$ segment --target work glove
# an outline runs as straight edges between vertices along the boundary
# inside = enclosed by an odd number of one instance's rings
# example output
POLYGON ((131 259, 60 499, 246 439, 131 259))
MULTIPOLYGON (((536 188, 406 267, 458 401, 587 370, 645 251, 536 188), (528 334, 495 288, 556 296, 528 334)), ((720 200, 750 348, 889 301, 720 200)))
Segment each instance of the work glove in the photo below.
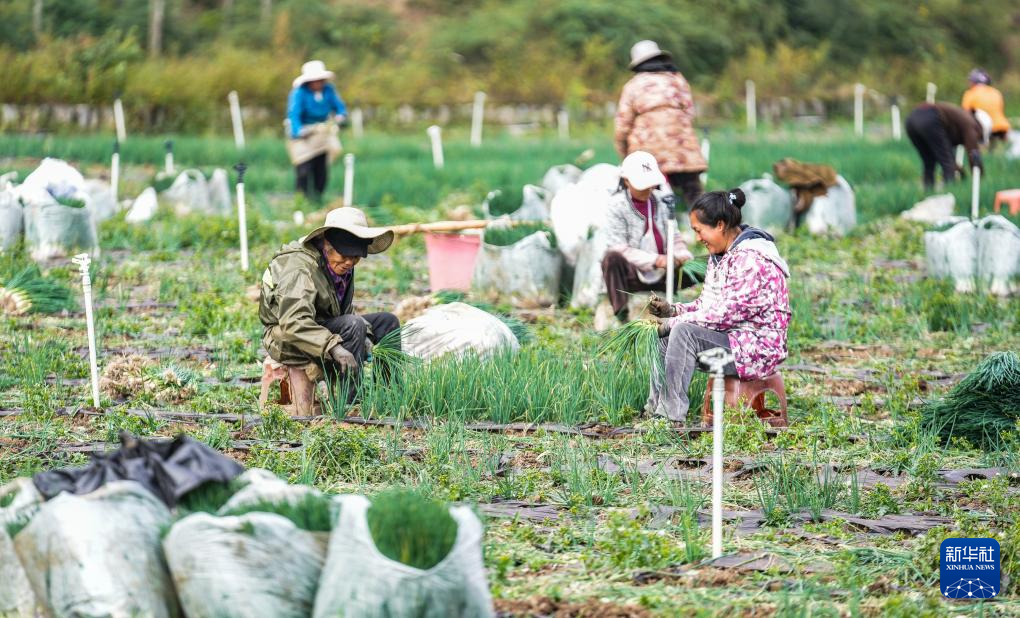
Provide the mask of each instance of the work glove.
POLYGON ((668 337, 671 331, 671 319, 665 318, 658 318, 657 321, 658 322, 657 331, 659 338, 663 338, 668 337))
POLYGON ((357 370, 358 366, 357 361, 353 355, 339 343, 329 350, 329 355, 333 362, 340 366, 346 372, 348 371, 353 372, 357 370))
POLYGON ((671 304, 653 294, 652 295, 649 302, 649 310, 650 314, 656 317, 663 318, 673 317, 675 314, 675 309, 671 304))

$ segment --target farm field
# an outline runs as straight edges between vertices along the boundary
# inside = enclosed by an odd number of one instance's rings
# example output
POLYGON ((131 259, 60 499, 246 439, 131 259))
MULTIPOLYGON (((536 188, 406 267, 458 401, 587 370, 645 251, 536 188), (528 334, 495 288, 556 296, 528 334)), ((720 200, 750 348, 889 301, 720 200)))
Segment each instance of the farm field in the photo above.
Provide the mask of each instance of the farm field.
MULTIPOLYGON (((314 227, 292 222, 295 209, 312 219, 317 206, 292 199, 293 174, 279 139, 255 138, 240 158, 230 138, 174 136, 176 166, 208 169, 246 162, 252 269, 240 272, 236 219, 160 212, 148 225, 131 225, 119 215, 99 225, 102 254, 92 267, 101 368, 107 379, 100 411, 91 406, 84 313, 0 317, 0 484, 48 468, 84 464, 90 454, 115 447, 121 430, 147 437, 193 436, 243 463, 331 493, 375 493, 394 485, 412 485, 439 499, 473 505, 485 521, 485 560, 496 609, 506 616, 995 616, 1020 615, 1020 427, 989 448, 959 438, 946 443, 921 423, 926 404, 939 399, 993 352, 1020 351, 1020 299, 955 293, 951 284, 926 277, 922 224, 901 221, 897 214, 922 199, 919 162, 908 141, 852 137, 840 129, 780 129, 753 137, 723 129, 713 133, 708 189, 725 189, 766 172, 783 156, 833 165, 855 188, 859 226, 845 238, 782 234, 776 241, 792 268, 790 354, 783 371, 789 403, 790 429, 768 430, 743 410, 726 412, 725 559, 710 563, 711 432, 703 429, 695 405, 687 429, 641 415, 649 381, 636 360, 602 357, 591 311, 565 308, 516 309, 500 298, 471 296, 520 321, 526 335, 519 355, 409 369, 389 391, 370 381, 356 407, 325 401, 323 418, 293 420, 278 406, 258 407, 262 330, 251 291, 276 249, 314 227), (939 593, 939 543, 947 536, 998 538, 1002 549, 1003 595, 989 603, 953 603, 939 593)), ((447 141, 445 170, 434 170, 425 136, 370 136, 344 143, 357 156, 355 201, 377 225, 447 219, 455 207, 468 204, 477 214, 488 190, 539 182, 546 170, 593 148, 593 162, 618 162, 606 132, 563 141, 547 136, 493 138, 477 149, 456 133, 447 141)), ((415 235, 357 266, 358 311, 390 311, 405 297, 429 294, 424 242, 415 235)), ((0 135, 0 172, 30 172, 44 155, 64 158, 90 177, 106 175, 112 139, 97 137, 0 135)), ((121 197, 135 197, 161 168, 165 137, 131 137, 123 146, 121 197)), ((981 189, 982 214, 990 213, 994 192, 1020 184, 1020 163, 992 153, 981 189)), ((81 294, 77 270, 68 260, 48 270, 81 294)), ((970 208, 970 182, 951 186, 960 215, 970 208)), ((343 170, 339 162, 332 170, 329 199, 340 196, 343 170)), ((0 256, 6 270, 28 259, 16 252, 0 256)))

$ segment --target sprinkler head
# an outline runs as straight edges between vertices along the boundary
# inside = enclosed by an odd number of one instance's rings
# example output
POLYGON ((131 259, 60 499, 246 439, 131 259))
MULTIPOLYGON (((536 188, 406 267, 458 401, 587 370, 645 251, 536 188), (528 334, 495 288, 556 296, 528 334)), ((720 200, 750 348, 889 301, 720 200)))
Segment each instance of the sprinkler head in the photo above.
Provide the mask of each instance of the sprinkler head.
POLYGON ((248 166, 244 162, 240 162, 234 166, 234 170, 238 173, 238 183, 244 183, 244 175, 248 166))

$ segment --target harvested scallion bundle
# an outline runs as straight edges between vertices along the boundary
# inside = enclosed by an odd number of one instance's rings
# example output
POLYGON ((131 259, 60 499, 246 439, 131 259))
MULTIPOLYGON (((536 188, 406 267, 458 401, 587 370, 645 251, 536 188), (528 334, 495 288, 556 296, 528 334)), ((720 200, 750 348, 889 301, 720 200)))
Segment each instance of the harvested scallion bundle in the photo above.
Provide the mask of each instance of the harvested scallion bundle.
POLYGON ((219 516, 238 516, 253 512, 273 513, 285 517, 301 529, 311 532, 328 532, 332 530, 333 524, 333 513, 331 500, 327 497, 314 492, 309 492, 295 502, 285 500, 277 501, 266 500, 240 506, 219 512, 219 516))
POLYGON ((707 258, 701 257, 696 257, 682 264, 682 273, 692 279, 699 282, 703 282, 705 279, 707 271, 707 258))
POLYGON ((56 197, 54 198, 57 203, 67 207, 79 209, 85 208, 86 204, 83 199, 67 197, 56 197))
POLYGON ((965 438, 974 445, 984 448, 995 448, 1001 441, 1001 432, 1014 430, 1020 417, 1020 357, 1014 352, 999 352, 991 355, 940 400, 927 404, 922 414, 922 426, 937 433, 946 441, 955 436, 965 438))
POLYGON ((521 187, 504 187, 491 191, 486 199, 487 208, 490 216, 499 216, 512 213, 520 208, 523 202, 523 191, 521 187))
POLYGON ((0 314, 21 315, 28 313, 55 313, 65 309, 70 310, 77 306, 68 287, 44 276, 36 265, 30 265, 8 276, 0 275, 0 314))
POLYGON ((599 355, 617 359, 621 365, 629 358, 633 359, 639 367, 655 368, 656 372, 662 367, 662 359, 659 349, 660 339, 657 332, 658 324, 650 320, 633 320, 612 332, 599 348, 599 355))
POLYGON ((547 225, 541 222, 518 222, 511 226, 491 225, 485 229, 484 242, 489 245, 498 246, 510 246, 537 232, 545 232, 552 248, 556 248, 555 236, 547 225))
POLYGON ((384 492, 374 497, 366 516, 369 529, 376 546, 382 554, 391 559, 419 569, 429 569, 437 565, 448 555, 456 540, 458 527, 445 504, 426 498, 415 491, 396 489, 384 492))
POLYGON ((236 480, 226 483, 211 481, 205 483, 181 497, 177 505, 178 509, 191 513, 200 512, 214 514, 221 509, 232 496, 243 487, 242 483, 236 480))

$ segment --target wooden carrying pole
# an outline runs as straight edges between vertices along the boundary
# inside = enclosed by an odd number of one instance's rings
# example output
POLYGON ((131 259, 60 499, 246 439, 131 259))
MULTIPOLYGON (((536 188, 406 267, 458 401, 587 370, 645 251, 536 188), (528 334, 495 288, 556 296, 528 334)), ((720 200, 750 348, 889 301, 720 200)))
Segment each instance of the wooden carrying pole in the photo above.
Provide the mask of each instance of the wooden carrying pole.
POLYGON ((438 232, 456 232, 477 229, 485 229, 489 224, 498 223, 502 227, 513 227, 525 222, 514 221, 502 219, 494 220, 443 221, 427 223, 414 223, 391 226, 386 228, 398 236, 403 236, 417 233, 438 232))

